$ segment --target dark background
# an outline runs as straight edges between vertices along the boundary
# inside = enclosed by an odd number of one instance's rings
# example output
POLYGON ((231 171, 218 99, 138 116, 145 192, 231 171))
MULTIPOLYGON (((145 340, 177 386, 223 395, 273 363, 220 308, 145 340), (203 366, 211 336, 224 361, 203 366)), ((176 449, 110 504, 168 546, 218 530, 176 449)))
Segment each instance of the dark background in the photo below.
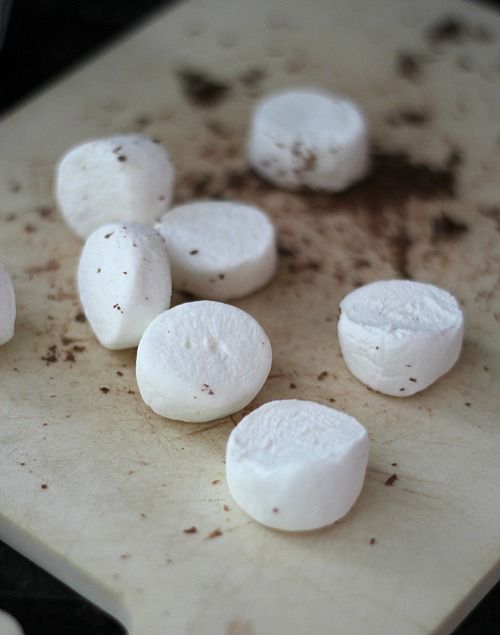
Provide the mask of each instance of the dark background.
MULTIPOLYGON (((3 47, 0 53, 0 114, 14 107, 59 74, 112 40, 159 8, 170 4, 169 0, 14 0, 3 47)), ((110 618, 48 574, 0 542, 0 608, 7 611, 17 618, 28 635, 122 635, 124 630, 110 618)), ((500 635, 500 582, 456 631, 453 635, 500 635)), ((0 16, 6 9, 9 0, 0 0, 0 16)), ((490 0, 487 4, 500 9, 500 0, 490 0)))

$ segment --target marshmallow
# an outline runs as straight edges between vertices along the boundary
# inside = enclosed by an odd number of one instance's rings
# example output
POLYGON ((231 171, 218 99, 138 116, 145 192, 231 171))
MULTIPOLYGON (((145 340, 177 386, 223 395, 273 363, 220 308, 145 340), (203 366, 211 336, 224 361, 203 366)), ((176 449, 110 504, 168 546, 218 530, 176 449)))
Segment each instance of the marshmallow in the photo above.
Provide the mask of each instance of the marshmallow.
POLYGON ((17 620, 14 619, 11 615, 4 611, 0 610, 0 635, 23 635, 24 632, 21 627, 17 620))
POLYGON ((349 293, 340 304, 341 314, 338 325, 338 332, 341 350, 346 364, 353 375, 373 389, 391 396, 406 397, 424 389, 451 369, 459 357, 462 344, 464 324, 462 312, 455 298, 448 292, 433 285, 404 280, 391 280, 371 283, 349 293))
POLYGON ((257 208, 235 202, 201 201, 180 206, 166 213, 156 227, 166 241, 171 264, 174 289, 187 291, 198 297, 216 300, 225 300, 239 298, 249 294, 266 284, 276 272, 277 254, 275 229, 268 217, 257 208))
POLYGON ((56 173, 55 196, 62 215, 72 230, 83 239, 104 223, 129 220, 150 224, 154 223, 168 208, 172 195, 174 172, 168 153, 162 145, 140 135, 122 135, 87 142, 73 148, 65 154, 58 165, 56 173))
POLYGON ((111 349, 121 349, 136 346, 146 328, 154 318, 170 307, 171 291, 171 278, 166 246, 161 236, 152 228, 132 222, 107 224, 97 230, 87 239, 81 254, 78 270, 78 285, 81 303, 90 325, 102 345, 111 349))
POLYGON ((146 330, 139 344, 136 363, 137 381, 142 398, 157 414, 173 419, 195 422, 208 421, 226 416, 241 409, 253 399, 262 387, 270 371, 272 359, 271 345, 265 332, 256 320, 245 312, 231 305, 209 301, 197 301, 176 306, 157 317, 146 330))
POLYGON ((16 315, 16 309, 15 294, 11 278, 9 274, 0 261, 0 345, 7 343, 14 336, 14 327, 16 315))
POLYGON ((267 403, 247 415, 230 434, 226 451, 226 474, 229 491, 238 505, 258 522, 274 528, 292 531, 311 530, 331 524, 344 516, 351 509, 361 490, 368 460, 369 442, 365 428, 353 417, 326 406, 304 400, 279 400, 267 403))
POLYGON ((369 147, 366 121, 357 106, 349 100, 323 92, 303 89, 275 93, 260 101, 253 114, 248 144, 248 156, 250 164, 260 176, 279 187, 294 189, 305 186, 315 189, 337 192, 344 189, 365 175, 369 162, 369 147))

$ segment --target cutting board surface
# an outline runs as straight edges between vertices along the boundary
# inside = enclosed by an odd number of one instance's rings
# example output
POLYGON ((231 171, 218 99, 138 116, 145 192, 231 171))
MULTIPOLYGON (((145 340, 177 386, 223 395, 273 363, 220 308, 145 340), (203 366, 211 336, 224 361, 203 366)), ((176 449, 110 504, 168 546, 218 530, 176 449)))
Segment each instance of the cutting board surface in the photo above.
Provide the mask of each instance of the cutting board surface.
POLYGON ((376 0, 281 1, 199 0, 177 6, 15 112, 0 123, 0 258, 11 272, 17 292, 18 312, 15 338, 0 351, 0 536, 120 618, 132 635, 184 634, 267 635, 275 634, 404 635, 448 633, 498 578, 500 549, 499 303, 500 157, 500 17, 479 8, 453 2, 376 0), (223 474, 226 437, 243 414, 207 424, 174 423, 156 416, 139 398, 134 371, 135 350, 112 352, 100 347, 82 317, 74 282, 80 243, 67 229, 54 209, 52 187, 54 162, 72 143, 123 131, 140 131, 162 140, 171 151, 177 170, 176 201, 215 196, 243 200, 262 206, 277 224, 281 264, 274 282, 261 291, 236 303, 259 320, 272 340, 274 355, 272 374, 251 408, 275 398, 302 398, 330 404, 357 417, 370 431, 371 453, 365 486, 354 509, 338 524, 314 533, 292 534, 268 530, 249 519, 230 499, 223 474), (466 314, 464 351, 455 369, 428 390, 410 399, 393 399, 368 390, 347 372, 340 355, 335 329, 340 299, 356 286, 379 278, 407 277, 440 285, 456 294, 466 314), (282 193, 258 180, 246 168, 244 148, 249 113, 257 98, 274 89, 299 85, 317 86, 347 95, 361 104, 370 122, 374 151, 372 177, 345 193, 335 196, 282 193), (399 477, 390 487, 386 482, 392 473, 399 477))

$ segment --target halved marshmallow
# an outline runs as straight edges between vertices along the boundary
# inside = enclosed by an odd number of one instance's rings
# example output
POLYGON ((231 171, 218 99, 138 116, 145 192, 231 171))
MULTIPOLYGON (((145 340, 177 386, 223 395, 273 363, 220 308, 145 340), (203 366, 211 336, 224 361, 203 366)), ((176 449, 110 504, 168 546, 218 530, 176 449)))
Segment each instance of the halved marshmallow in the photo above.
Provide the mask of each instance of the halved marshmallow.
POLYGON ((154 318, 170 307, 171 291, 171 275, 165 242, 153 228, 132 222, 106 224, 97 230, 87 239, 81 254, 78 270, 78 285, 81 303, 90 325, 102 345, 111 349, 121 349, 136 346, 146 328, 154 318))
POLYGON ((142 135, 120 135, 87 142, 72 148, 61 159, 56 172, 55 195, 60 211, 70 227, 78 236, 85 238, 102 224, 123 220, 132 220, 146 224, 152 224, 168 209, 172 196, 174 172, 167 150, 161 145, 142 135))
POLYGON ((277 258, 275 229, 268 217, 257 208, 236 202, 201 201, 180 206, 166 213, 156 227, 166 241, 172 269, 173 285, 175 289, 187 291, 198 297, 217 300, 226 300, 242 297, 265 285, 275 273, 277 258))
POLYGON ((463 314, 455 298, 448 292, 433 285, 405 280, 390 280, 371 283, 355 290, 347 295, 340 304, 341 314, 338 325, 339 342, 346 365, 355 376, 374 390, 393 396, 406 397, 424 389, 451 369, 459 357, 462 345, 464 325, 463 314))
POLYGON ((23 635, 24 632, 20 625, 18 621, 13 618, 10 614, 4 611, 0 610, 0 635, 23 635))
POLYGON ((272 359, 271 345, 265 332, 256 320, 245 312, 231 305, 209 301, 197 301, 177 306, 157 317, 146 330, 139 344, 136 363, 137 382, 143 399, 157 414, 174 419, 194 422, 207 421, 226 416, 241 409, 253 399, 262 387, 270 371, 272 359))
POLYGON ((343 517, 351 508, 361 492, 368 460, 369 442, 366 430, 355 418, 326 406, 304 400, 279 400, 266 403, 248 415, 231 431, 226 450, 226 474, 229 491, 238 505, 258 522, 274 528, 295 531, 316 529, 332 523, 343 517))
POLYGON ((0 261, 0 345, 7 343, 14 336, 14 327, 16 315, 16 307, 15 294, 11 278, 9 274, 0 261))
POLYGON ((280 187, 294 189, 304 186, 327 191, 341 191, 365 175, 369 162, 369 148, 367 126, 364 116, 354 103, 338 96, 317 90, 296 89, 273 94, 260 101, 253 113, 248 144, 248 156, 250 164, 263 178, 280 187))

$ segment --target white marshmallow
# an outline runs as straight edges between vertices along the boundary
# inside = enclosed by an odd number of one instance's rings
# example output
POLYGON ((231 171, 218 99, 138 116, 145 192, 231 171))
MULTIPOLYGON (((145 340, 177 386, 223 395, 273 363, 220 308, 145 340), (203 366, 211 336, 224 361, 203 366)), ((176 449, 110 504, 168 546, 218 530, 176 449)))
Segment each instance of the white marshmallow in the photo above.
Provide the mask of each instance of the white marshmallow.
POLYGON ((146 328, 154 318, 170 307, 171 291, 171 276, 166 247, 163 238, 152 228, 132 222, 106 224, 97 230, 87 239, 81 254, 78 270, 78 285, 81 303, 92 329, 102 345, 111 349, 121 349, 136 346, 146 328))
POLYGON ((140 135, 121 135, 87 142, 73 148, 65 154, 58 165, 56 173, 55 196, 62 215, 72 230, 83 239, 104 223, 129 220, 150 224, 154 223, 169 207, 172 196, 174 172, 168 153, 162 145, 140 135))
POLYGON ((268 217, 256 207, 234 202, 201 201, 180 206, 166 213, 156 227, 166 241, 171 264, 174 288, 190 292, 198 297, 216 300, 225 300, 239 298, 249 294, 266 284, 276 272, 277 254, 275 229, 268 217))
POLYGON ((4 611, 0 610, 0 635, 23 635, 24 632, 17 620, 14 619, 11 615, 4 611))
POLYGON ((247 415, 230 434, 226 452, 226 474, 229 491, 238 505, 258 522, 274 528, 293 531, 316 529, 337 521, 351 509, 361 490, 368 460, 369 442, 366 430, 356 419, 332 408, 308 401, 298 400, 279 400, 267 403, 247 415))
POLYGON ((262 387, 270 371, 272 359, 271 345, 265 332, 256 320, 245 312, 231 305, 209 301, 197 301, 177 306, 157 317, 146 330, 139 344, 136 363, 137 382, 143 399, 157 414, 173 419, 195 422, 208 421, 226 416, 241 409, 253 399, 262 387))
POLYGON ((16 307, 15 294, 11 278, 9 274, 0 261, 0 345, 7 343, 14 336, 14 327, 16 315, 16 307))
POLYGON ((369 148, 367 126, 364 116, 353 102, 321 91, 298 89, 273 94, 260 101, 253 113, 248 144, 248 156, 250 164, 263 178, 280 187, 294 189, 304 186, 311 188, 336 192, 344 189, 366 174, 369 162, 369 148))
POLYGON ((459 357, 462 344, 464 324, 462 312, 455 298, 448 292, 433 285, 405 280, 391 280, 371 283, 349 293, 340 303, 341 313, 338 325, 339 342, 346 365, 355 376, 374 390, 393 396, 406 397, 424 389, 451 369, 459 357))

